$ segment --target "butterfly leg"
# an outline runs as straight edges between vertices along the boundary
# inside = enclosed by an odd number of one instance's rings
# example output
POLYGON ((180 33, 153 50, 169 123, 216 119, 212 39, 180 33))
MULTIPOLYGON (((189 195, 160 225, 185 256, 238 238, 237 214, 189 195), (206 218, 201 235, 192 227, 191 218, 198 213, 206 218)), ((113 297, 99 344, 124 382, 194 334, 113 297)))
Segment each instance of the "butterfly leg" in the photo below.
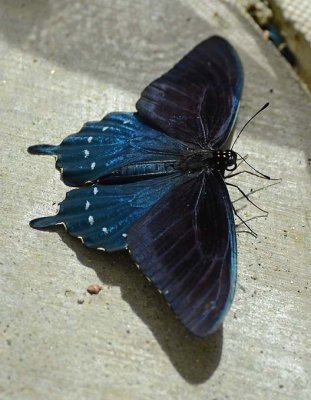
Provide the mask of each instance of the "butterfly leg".
POLYGON ((247 173, 253 176, 255 176, 259 178, 265 179, 269 179, 267 177, 260 175, 257 174, 250 171, 244 170, 239 172, 231 174, 230 174, 225 177, 225 179, 234 177, 235 176, 239 175, 243 173, 247 173))
POLYGON ((245 220, 244 221, 237 212, 235 208, 232 203, 232 206, 234 213, 236 216, 241 222, 242 223, 249 229, 249 232, 247 231, 249 233, 256 238, 257 238, 257 235, 255 231, 249 226, 245 220))
POLYGON ((250 200, 248 195, 238 186, 234 184, 230 183, 228 183, 226 182, 227 185, 230 186, 237 188, 243 196, 244 197, 254 206, 261 211, 267 214, 269 213, 265 210, 264 210, 258 206, 252 201, 250 200))

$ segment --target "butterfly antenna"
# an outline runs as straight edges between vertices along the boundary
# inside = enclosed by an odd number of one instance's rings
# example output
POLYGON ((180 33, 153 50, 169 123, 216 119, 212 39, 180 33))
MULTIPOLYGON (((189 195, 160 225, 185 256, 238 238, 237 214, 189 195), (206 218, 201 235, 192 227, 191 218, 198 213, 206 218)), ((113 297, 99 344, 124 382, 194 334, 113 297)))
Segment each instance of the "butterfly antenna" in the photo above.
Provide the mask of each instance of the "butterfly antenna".
POLYGON ((250 122, 260 113, 269 106, 269 102, 268 102, 258 111, 246 122, 242 128, 234 141, 232 146, 231 149, 232 150, 237 140, 243 131, 250 122))

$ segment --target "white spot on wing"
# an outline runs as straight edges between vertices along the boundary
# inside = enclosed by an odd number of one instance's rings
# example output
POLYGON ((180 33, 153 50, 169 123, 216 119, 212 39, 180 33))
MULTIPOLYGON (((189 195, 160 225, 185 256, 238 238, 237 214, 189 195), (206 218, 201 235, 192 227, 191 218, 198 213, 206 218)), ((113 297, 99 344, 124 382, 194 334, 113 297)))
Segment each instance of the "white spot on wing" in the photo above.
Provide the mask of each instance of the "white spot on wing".
POLYGON ((90 202, 88 201, 86 201, 85 206, 85 210, 88 210, 90 206, 90 202))
POLYGON ((91 165, 91 169, 94 170, 94 169, 96 165, 96 164, 94 161, 91 165))
POLYGON ((96 187, 94 187, 93 192, 93 193, 95 196, 98 192, 98 188, 96 187))
POLYGON ((131 121, 127 120, 123 122, 123 124, 127 124, 131 121))
POLYGON ((85 149, 84 152, 84 158, 87 158, 88 157, 90 153, 89 150, 85 149))
POLYGON ((93 139, 93 137, 91 136, 89 137, 88 137, 87 141, 88 139, 88 143, 91 143, 93 139))
POLYGON ((102 130, 103 132, 107 130, 109 128, 107 127, 103 127, 102 130))
POLYGON ((103 227, 102 230, 105 234, 108 234, 108 231, 107 227, 103 227))
POLYGON ((93 216, 89 216, 88 219, 90 225, 93 225, 94 224, 94 220, 93 216))
POLYGON ((128 234, 124 233, 121 235, 125 238, 128 236, 126 235, 128 234))

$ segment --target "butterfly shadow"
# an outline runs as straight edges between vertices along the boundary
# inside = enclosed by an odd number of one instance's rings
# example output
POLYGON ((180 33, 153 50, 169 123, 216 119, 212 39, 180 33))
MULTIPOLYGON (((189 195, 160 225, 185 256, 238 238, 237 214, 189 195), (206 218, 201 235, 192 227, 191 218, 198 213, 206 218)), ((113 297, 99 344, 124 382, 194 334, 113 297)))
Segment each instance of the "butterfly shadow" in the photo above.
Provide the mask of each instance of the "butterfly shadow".
POLYGON ((78 239, 72 238, 60 227, 48 228, 49 232, 57 232, 65 244, 75 252, 79 261, 85 266, 93 269, 103 284, 120 287, 122 297, 130 306, 134 312, 149 328, 163 350, 167 355, 176 370, 189 383, 194 385, 202 383, 209 379, 218 367, 221 358, 223 338, 222 328, 207 338, 196 337, 189 333, 176 318, 162 297, 135 266, 127 252, 105 253, 101 251, 85 248, 78 239))

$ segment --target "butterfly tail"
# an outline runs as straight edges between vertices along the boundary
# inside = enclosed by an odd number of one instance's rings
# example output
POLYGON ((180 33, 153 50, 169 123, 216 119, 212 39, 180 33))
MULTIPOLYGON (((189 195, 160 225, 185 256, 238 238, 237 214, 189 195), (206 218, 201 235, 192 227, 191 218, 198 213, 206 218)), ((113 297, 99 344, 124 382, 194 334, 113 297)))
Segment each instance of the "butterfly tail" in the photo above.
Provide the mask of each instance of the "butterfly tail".
POLYGON ((54 226, 60 223, 61 221, 57 214, 56 216, 43 217, 34 219, 29 222, 31 223, 29 223, 32 228, 39 229, 45 228, 49 227, 54 226))
POLYGON ((31 146, 28 148, 28 152, 31 154, 38 155, 57 155, 57 150, 59 146, 47 145, 48 144, 44 144, 40 145, 35 145, 31 146))

